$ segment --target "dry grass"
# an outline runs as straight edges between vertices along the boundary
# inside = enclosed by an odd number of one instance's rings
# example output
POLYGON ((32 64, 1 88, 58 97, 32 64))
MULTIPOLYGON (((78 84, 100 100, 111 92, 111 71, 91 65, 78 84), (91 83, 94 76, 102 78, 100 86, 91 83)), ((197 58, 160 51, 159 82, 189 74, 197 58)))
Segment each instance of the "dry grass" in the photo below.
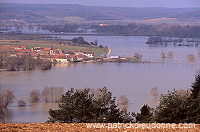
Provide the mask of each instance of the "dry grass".
POLYGON ((140 23, 179 23, 176 18, 170 18, 164 17, 162 18, 152 19, 137 21, 140 23))
POLYGON ((138 128, 129 128, 125 129, 121 128, 109 128, 111 129, 105 128, 87 128, 86 124, 84 123, 0 123, 0 132, 33 132, 31 131, 38 132, 96 132, 94 131, 99 132, 199 132, 200 130, 200 125, 196 125, 195 128, 186 128, 188 129, 182 128, 174 128, 176 129, 170 128, 165 129, 161 128, 154 128, 150 129, 144 128, 146 129, 138 128))

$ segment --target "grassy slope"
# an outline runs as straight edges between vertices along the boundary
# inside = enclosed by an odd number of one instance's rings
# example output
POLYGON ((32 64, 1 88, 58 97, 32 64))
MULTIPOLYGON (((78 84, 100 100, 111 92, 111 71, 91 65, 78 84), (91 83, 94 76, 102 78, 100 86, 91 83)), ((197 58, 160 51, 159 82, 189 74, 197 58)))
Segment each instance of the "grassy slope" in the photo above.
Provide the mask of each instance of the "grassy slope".
POLYGON ((49 48, 52 43, 54 49, 62 49, 66 52, 68 51, 81 50, 90 52, 94 52, 96 56, 104 53, 109 51, 108 50, 107 48, 100 48, 96 46, 88 45, 81 46, 81 45, 76 46, 60 45, 61 40, 62 42, 62 44, 67 44, 71 42, 72 41, 61 39, 53 39, 49 38, 52 36, 40 35, 30 35, 26 34, 20 35, 12 35, 0 34, 0 46, 7 45, 17 45, 26 46, 30 49, 33 47, 42 47, 46 48, 47 47, 49 48), (47 38, 49 39, 46 39, 47 38))
POLYGON ((69 17, 57 18, 50 17, 46 16, 46 18, 57 20, 63 20, 69 22, 80 22, 84 20, 83 18, 79 17, 72 17, 74 16, 69 17))
MULTIPOLYGON (((58 44, 60 43, 60 41, 54 40, 0 40, 0 46, 7 45, 16 45, 27 46, 30 50, 33 47, 50 47, 51 43, 54 49, 62 49, 66 52, 68 51, 81 50, 90 52, 94 52, 96 54, 94 55, 99 55, 105 53, 103 52, 107 52, 107 49, 105 48, 99 48, 95 46, 89 46, 85 47, 81 46, 74 46, 62 45, 58 44)), ((62 43, 67 43, 70 41, 62 41, 62 43)))
POLYGON ((86 21, 107 20, 128 20, 126 19, 133 20, 137 20, 137 21, 141 20, 154 19, 166 17, 171 18, 176 18, 178 22, 179 21, 183 21, 188 22, 188 21, 193 22, 194 20, 199 21, 200 16, 199 12, 199 8, 145 8, 141 8, 119 7, 113 7, 91 6, 85 6, 69 4, 18 4, 14 3, 6 4, 1 4, 0 2, 1 11, 0 15, 0 19, 22 19, 28 22, 39 22, 43 23, 48 22, 58 22, 58 20, 65 21, 63 20, 70 21, 77 21, 82 20, 86 21))

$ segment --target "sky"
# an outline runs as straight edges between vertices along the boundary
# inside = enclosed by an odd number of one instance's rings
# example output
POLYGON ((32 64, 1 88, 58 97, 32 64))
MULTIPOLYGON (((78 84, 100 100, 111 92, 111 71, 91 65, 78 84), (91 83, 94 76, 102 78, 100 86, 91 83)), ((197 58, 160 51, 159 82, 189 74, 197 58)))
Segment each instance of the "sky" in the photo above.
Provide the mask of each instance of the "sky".
POLYGON ((75 4, 93 6, 106 6, 123 7, 162 7, 175 8, 179 8, 196 7, 200 7, 200 0, 0 0, 0 1, 8 3, 17 3, 40 4, 75 4))

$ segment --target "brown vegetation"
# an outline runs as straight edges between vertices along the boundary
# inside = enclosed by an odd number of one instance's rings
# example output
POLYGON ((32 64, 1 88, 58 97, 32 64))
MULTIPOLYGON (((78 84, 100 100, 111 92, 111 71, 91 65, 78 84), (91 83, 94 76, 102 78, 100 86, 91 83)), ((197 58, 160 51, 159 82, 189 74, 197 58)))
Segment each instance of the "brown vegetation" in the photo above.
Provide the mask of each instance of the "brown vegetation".
POLYGON ((29 97, 30 102, 35 103, 39 101, 40 99, 40 90, 35 89, 31 91, 30 94, 30 99, 29 97))
POLYGON ((4 91, 1 91, 0 94, 0 107, 6 107, 10 104, 13 103, 13 100, 15 97, 13 93, 14 92, 8 89, 4 91))
POLYGON ((194 128, 186 128, 188 129, 182 128, 174 128, 176 129, 170 128, 171 129, 167 128, 166 129, 160 128, 154 128, 150 129, 144 128, 146 129, 138 128, 129 128, 125 129, 121 128, 120 129, 114 128, 109 129, 107 128, 87 128, 86 124, 84 123, 19 123, 21 124, 15 123, 0 123, 0 131, 3 132, 25 132, 33 132, 31 131, 38 132, 55 132, 53 131, 60 132, 98 132, 118 132, 148 132, 182 132, 199 132, 200 130, 200 125, 196 125, 196 127, 194 128))
POLYGON ((47 102, 59 102, 61 97, 64 92, 63 87, 47 87, 47 86, 43 89, 42 94, 42 96, 46 103, 47 102))

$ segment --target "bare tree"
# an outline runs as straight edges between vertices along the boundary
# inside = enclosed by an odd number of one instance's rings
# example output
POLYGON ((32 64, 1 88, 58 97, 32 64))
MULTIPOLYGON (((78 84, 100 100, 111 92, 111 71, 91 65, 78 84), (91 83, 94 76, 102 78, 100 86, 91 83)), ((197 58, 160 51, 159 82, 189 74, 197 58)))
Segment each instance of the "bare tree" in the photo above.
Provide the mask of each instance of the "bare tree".
POLYGON ((183 90, 184 89, 180 89, 176 92, 178 92, 178 95, 185 96, 186 95, 190 95, 191 93, 191 89, 183 90))
POLYGON ((173 52, 171 51, 170 50, 167 54, 168 59, 169 58, 173 58, 173 52))
POLYGON ((159 94, 158 89, 156 86, 154 89, 153 87, 150 91, 150 92, 153 98, 152 101, 153 108, 154 106, 155 108, 158 103, 158 98, 159 94))
POLYGON ((141 60, 142 59, 142 55, 138 54, 140 53, 135 53, 134 56, 137 60, 141 60))
POLYGON ((150 92, 154 99, 156 98, 157 99, 159 95, 158 90, 158 88, 156 86, 154 89, 153 87, 150 91, 150 92))
POLYGON ((0 96, 0 106, 2 107, 6 107, 10 104, 13 103, 13 100, 15 97, 13 93, 13 91, 12 91, 8 89, 9 90, 5 90, 4 93, 1 89, 0 96))
POLYGON ((6 90, 1 90, 0 88, 0 122, 5 122, 5 115, 4 108, 8 106, 9 104, 13 103, 13 100, 15 97, 13 93, 14 92, 8 89, 6 90))
POLYGON ((63 88, 64 87, 45 87, 42 92, 42 96, 46 103, 47 102, 59 102, 62 96, 64 91, 63 88))
POLYGON ((161 58, 164 59, 166 58, 166 56, 164 52, 162 50, 161 54, 161 58))
POLYGON ((20 99, 18 102, 18 107, 26 107, 26 102, 24 100, 20 99))
POLYGON ((117 103, 118 103, 118 108, 119 106, 120 110, 127 110, 128 109, 128 105, 129 101, 128 99, 125 95, 121 95, 123 96, 120 96, 117 103))
POLYGON ((49 87, 46 86, 43 90, 42 92, 42 96, 46 103, 47 102, 50 100, 49 93, 50 95, 49 91, 49 87))
POLYGON ((196 58, 194 54, 189 54, 188 56, 187 54, 188 61, 193 62, 194 62, 196 58))
POLYGON ((61 96, 62 96, 64 91, 63 88, 64 87, 53 87, 52 90, 53 88, 54 96, 54 100, 55 102, 59 102, 61 98, 61 96))
POLYGON ((40 99, 40 91, 36 89, 32 90, 30 93, 30 97, 29 98, 30 102, 35 103, 39 101, 40 99))

